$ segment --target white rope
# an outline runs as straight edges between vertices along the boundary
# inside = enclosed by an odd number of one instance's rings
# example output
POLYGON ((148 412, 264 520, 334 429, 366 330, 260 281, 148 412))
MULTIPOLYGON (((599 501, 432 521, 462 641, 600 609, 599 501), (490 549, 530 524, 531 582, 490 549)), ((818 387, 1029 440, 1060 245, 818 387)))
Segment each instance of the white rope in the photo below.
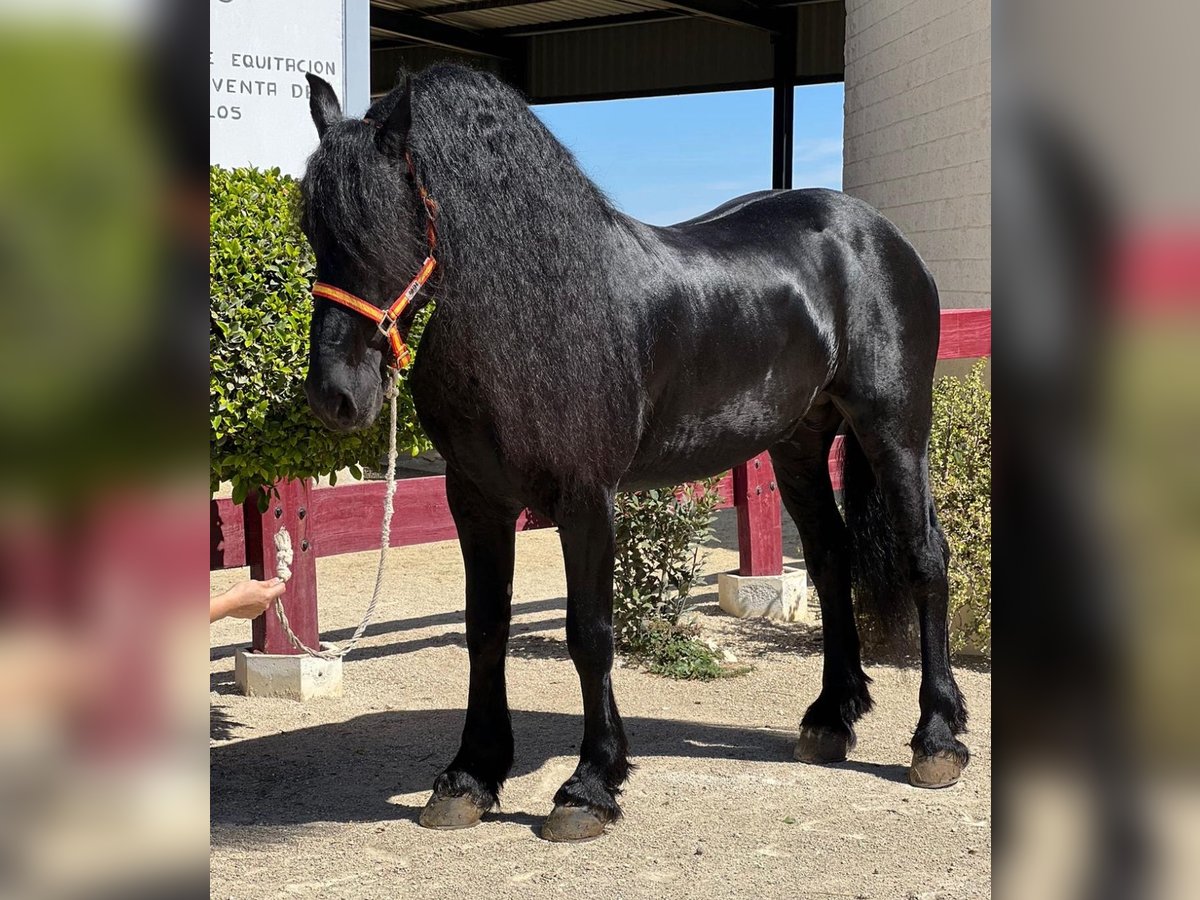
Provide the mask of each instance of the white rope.
MULTIPOLYGON (((397 418, 399 370, 395 368, 385 389, 385 398, 390 401, 390 426, 384 507, 381 534, 381 545, 373 594, 361 622, 348 640, 339 646, 331 645, 320 650, 306 646, 292 630, 283 606, 282 598, 276 598, 274 608, 282 628, 295 648, 312 657, 330 659, 343 657, 356 646, 372 619, 381 594, 386 553, 389 547, 395 488, 395 469, 397 457, 397 418)), ((280 527, 275 536, 277 575, 285 582, 290 579, 293 550, 290 536, 285 527, 280 527)))

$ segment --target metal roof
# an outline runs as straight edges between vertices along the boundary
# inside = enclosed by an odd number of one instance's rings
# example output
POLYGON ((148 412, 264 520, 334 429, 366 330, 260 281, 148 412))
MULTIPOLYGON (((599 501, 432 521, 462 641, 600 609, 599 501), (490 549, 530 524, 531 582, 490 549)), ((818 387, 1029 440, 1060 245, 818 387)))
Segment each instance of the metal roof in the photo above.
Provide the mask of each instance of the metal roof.
POLYGON ((840 81, 844 78, 845 0, 556 0, 371 0, 372 93, 378 95, 392 88, 397 67, 418 70, 438 60, 452 59, 498 72, 523 89, 530 102, 541 103, 778 86, 774 44, 795 36, 796 48, 793 84, 840 81))

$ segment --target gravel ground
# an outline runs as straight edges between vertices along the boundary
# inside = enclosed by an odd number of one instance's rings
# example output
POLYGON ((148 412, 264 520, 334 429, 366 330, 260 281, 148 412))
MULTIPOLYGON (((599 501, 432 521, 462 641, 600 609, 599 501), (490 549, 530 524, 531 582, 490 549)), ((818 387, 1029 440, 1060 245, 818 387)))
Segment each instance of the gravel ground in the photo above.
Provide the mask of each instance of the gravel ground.
MULTIPOLYGON (((565 584, 556 532, 549 530, 519 535, 508 683, 516 741, 516 761, 502 798, 504 806, 470 831, 430 832, 415 823, 433 780, 456 750, 466 696, 467 662, 462 620, 462 566, 456 542, 392 550, 380 618, 345 664, 345 697, 304 703, 244 697, 233 692, 233 652, 249 640, 249 623, 222 621, 211 630, 211 893, 216 898, 322 897, 361 898, 519 897, 626 898, 970 898, 990 896, 990 672, 985 665, 958 665, 959 682, 973 715, 967 742, 975 757, 958 785, 942 791, 921 791, 907 785, 908 741, 917 718, 918 671, 869 665, 877 710, 860 723, 858 746, 847 763, 819 768, 791 760, 798 718, 820 687, 820 627, 734 620, 716 607, 715 573, 737 567, 733 514, 726 510, 718 522, 718 541, 705 560, 708 585, 697 597, 696 616, 705 634, 755 668, 748 675, 709 683, 674 682, 621 666, 613 677, 637 767, 622 798, 626 817, 600 840, 578 845, 550 845, 536 835, 558 786, 573 771, 581 729, 579 688, 564 640, 565 584)), ((370 596, 376 555, 355 554, 318 561, 323 638, 347 637, 370 596)), ((247 576, 246 569, 212 574, 214 591, 247 576)), ((784 546, 796 547, 795 531, 787 532, 784 546)))

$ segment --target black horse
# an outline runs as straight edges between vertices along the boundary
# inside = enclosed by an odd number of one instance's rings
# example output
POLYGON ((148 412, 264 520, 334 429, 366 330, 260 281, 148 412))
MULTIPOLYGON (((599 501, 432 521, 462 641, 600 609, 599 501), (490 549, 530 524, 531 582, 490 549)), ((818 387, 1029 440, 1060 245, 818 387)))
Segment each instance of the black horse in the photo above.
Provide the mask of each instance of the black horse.
MULTIPOLYGON (((303 228, 315 250, 319 279, 386 309, 428 254, 427 218, 437 218, 436 310, 424 332, 410 382, 421 424, 447 463, 446 489, 465 560, 470 688, 461 748, 435 784, 420 822, 433 828, 474 825, 495 803, 514 756, 504 674, 514 565, 514 521, 524 506, 550 517, 559 527, 568 583, 567 640, 583 688, 584 730, 577 770, 558 791, 543 833, 552 840, 594 837, 621 814, 617 798, 630 770, 627 742, 611 685, 614 491, 675 484, 723 471, 768 448, 821 601, 825 652, 822 691, 803 716, 795 757, 810 762, 841 761, 855 744, 853 723, 871 708, 850 594, 881 609, 917 608, 922 650, 921 714, 912 743, 912 783, 932 787, 954 783, 969 757, 960 740, 967 714, 948 661, 948 548, 931 501, 927 463, 932 381, 940 334, 936 285, 914 249, 890 222, 864 203, 831 190, 762 191, 736 199, 703 216, 668 228, 645 225, 616 210, 513 89, 487 73, 440 65, 402 80, 361 119, 345 119, 330 85, 310 75, 312 115, 321 138, 303 180, 303 228), (838 512, 826 465, 832 442, 843 426, 846 434, 846 519, 838 512)), ((391 350, 371 320, 327 300, 315 301, 307 393, 314 414, 336 431, 362 428, 379 415, 391 350)), ((401 330, 411 324, 412 307, 400 316, 401 330)))

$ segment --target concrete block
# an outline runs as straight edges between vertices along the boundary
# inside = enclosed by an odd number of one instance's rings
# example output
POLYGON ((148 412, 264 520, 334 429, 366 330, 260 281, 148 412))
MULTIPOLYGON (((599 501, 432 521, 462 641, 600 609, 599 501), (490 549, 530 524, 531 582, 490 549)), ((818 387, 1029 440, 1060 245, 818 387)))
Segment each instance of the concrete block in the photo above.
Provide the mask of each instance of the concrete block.
POLYGON ((269 654, 238 650, 235 659, 235 682, 245 696, 284 698, 298 700, 342 696, 343 667, 341 658, 329 659, 314 658, 304 654, 269 654))
POLYGON ((735 573, 723 573, 718 576, 719 604, 724 611, 738 618, 762 617, 785 622, 812 623, 816 618, 810 613, 807 601, 807 575, 805 570, 785 567, 782 574, 777 576, 742 576, 735 573))

